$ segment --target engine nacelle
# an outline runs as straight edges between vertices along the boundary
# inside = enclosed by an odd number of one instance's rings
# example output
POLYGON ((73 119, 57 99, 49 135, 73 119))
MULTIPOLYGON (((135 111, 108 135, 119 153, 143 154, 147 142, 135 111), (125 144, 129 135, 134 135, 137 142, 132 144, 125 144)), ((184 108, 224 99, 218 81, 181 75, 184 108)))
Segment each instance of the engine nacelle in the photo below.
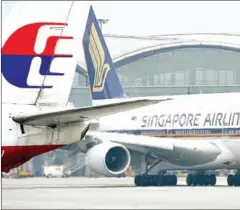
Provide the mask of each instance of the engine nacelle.
POLYGON ((131 159, 130 154, 127 148, 120 144, 108 142, 109 143, 102 143, 94 146, 88 151, 86 155, 89 166, 92 170, 102 175, 109 176, 115 176, 125 172, 128 167, 129 167, 130 161, 131 159))

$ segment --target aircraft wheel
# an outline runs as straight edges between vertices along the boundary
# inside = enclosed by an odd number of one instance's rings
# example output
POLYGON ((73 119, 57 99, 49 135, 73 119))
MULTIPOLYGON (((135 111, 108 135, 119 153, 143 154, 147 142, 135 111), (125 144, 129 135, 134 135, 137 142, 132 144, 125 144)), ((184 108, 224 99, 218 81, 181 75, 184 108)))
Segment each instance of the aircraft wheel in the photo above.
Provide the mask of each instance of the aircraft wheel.
POLYGON ((199 181, 198 176, 199 175, 193 174, 192 186, 196 186, 199 185, 199 181))
POLYGON ((172 175, 170 176, 171 180, 171 184, 169 185, 173 186, 176 186, 177 184, 177 176, 176 175, 172 175))
POLYGON ((204 180, 204 186, 209 186, 211 184, 212 180, 211 175, 205 175, 203 176, 204 180))
POLYGON ((146 182, 148 182, 147 186, 155 186, 155 176, 154 175, 150 175, 146 177, 148 181, 146 182))
POLYGON ((203 186, 209 186, 211 183, 211 179, 210 175, 202 175, 203 181, 203 186))
POLYGON ((140 176, 138 175, 137 174, 134 178, 134 182, 135 186, 141 186, 140 183, 140 176))
POLYGON ((215 186, 216 184, 216 180, 217 182, 216 177, 215 175, 210 175, 211 180, 210 184, 211 186, 215 186))
POLYGON ((149 186, 150 182, 150 176, 146 175, 141 175, 141 186, 149 186))
POLYGON ((172 179, 171 175, 163 175, 162 178, 162 183, 163 181, 162 185, 165 186, 171 186, 171 180, 172 182, 171 177, 172 179))
POLYGON ((197 180, 199 181, 197 181, 199 186, 204 186, 206 183, 206 175, 199 174, 198 176, 197 174, 197 180))
POLYGON ((192 186, 193 184, 193 175, 192 174, 188 174, 186 180, 187 186, 192 186))
POLYGON ((165 177, 161 175, 157 175, 157 186, 163 186, 164 184, 164 180, 165 182, 164 178, 165 177))
POLYGON ((235 175, 234 179, 235 177, 235 186, 240 186, 240 176, 239 175, 235 175))
POLYGON ((152 186, 158 186, 158 185, 159 179, 158 181, 159 177, 158 175, 152 175, 151 180, 152 178, 152 186))
POLYGON ((234 175, 230 174, 230 176, 229 174, 227 180, 228 186, 233 186, 235 182, 235 178, 234 175))
POLYGON ((141 175, 137 175, 136 177, 135 175, 134 182, 136 186, 145 186, 146 182, 146 180, 145 176, 141 175))

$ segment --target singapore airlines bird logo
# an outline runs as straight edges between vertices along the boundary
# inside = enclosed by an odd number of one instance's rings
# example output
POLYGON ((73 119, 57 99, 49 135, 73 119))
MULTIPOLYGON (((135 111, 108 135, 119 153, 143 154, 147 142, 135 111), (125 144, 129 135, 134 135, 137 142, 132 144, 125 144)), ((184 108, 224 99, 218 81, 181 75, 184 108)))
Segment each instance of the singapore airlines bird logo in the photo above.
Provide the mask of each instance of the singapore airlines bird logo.
POLYGON ((107 78, 107 75, 110 69, 110 65, 107 63, 105 63, 105 53, 99 37, 95 26, 93 23, 91 26, 91 31, 89 41, 89 50, 92 61, 94 67, 95 73, 93 88, 93 92, 99 92, 103 91, 106 78, 107 78))

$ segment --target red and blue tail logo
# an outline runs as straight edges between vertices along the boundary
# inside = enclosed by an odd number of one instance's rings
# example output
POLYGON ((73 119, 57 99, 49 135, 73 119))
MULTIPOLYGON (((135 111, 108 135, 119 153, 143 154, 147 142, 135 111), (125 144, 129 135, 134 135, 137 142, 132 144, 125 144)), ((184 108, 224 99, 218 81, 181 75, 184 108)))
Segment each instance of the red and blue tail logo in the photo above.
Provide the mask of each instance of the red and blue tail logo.
POLYGON ((39 29, 43 26, 66 26, 66 23, 41 22, 39 23, 34 23, 26 25, 18 29, 13 33, 9 37, 2 48, 2 73, 5 79, 11 84, 19 88, 52 88, 53 86, 28 85, 27 81, 33 58, 37 57, 41 57, 41 63, 39 71, 39 74, 45 76, 63 76, 63 73, 55 72, 50 72, 51 62, 52 64, 53 59, 58 57, 65 58, 71 58, 73 55, 65 54, 55 54, 55 48, 58 40, 63 39, 73 39, 73 37, 67 36, 50 36, 48 37, 44 51, 40 54, 35 53, 34 49, 39 29))

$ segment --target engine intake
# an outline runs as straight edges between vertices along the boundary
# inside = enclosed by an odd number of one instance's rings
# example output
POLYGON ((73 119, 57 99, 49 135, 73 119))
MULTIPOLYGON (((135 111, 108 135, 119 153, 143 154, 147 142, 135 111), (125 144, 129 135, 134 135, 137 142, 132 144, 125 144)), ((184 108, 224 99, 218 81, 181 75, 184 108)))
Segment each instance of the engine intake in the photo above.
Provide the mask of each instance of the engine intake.
POLYGON ((103 143, 96 145, 88 151, 86 155, 89 166, 92 170, 102 175, 109 176, 115 176, 125 172, 129 166, 131 158, 129 152, 126 147, 122 146, 124 145, 109 142, 107 143, 103 143))

